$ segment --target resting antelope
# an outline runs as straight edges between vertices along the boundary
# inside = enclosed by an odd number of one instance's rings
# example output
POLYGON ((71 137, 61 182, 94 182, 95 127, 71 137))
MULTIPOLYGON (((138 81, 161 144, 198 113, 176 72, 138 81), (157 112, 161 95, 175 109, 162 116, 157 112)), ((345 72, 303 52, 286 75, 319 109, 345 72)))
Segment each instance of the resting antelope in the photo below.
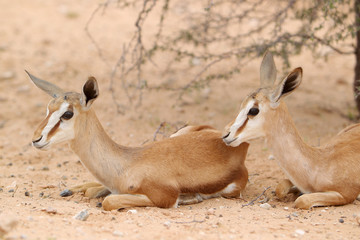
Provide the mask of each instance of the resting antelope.
POLYGON ((272 55, 268 52, 264 57, 260 69, 260 88, 250 94, 243 101, 238 115, 235 120, 228 124, 225 128, 223 139, 227 145, 236 147, 243 143, 259 137, 265 137, 272 148, 277 161, 289 180, 284 180, 277 186, 276 195, 280 198, 284 197, 294 186, 304 194, 296 199, 294 207, 308 209, 317 206, 342 205, 353 202, 360 192, 360 125, 356 124, 345 129, 323 146, 317 147, 311 147, 302 140, 289 113, 283 98, 294 90, 300 85, 302 77, 302 68, 296 68, 278 84, 275 84, 276 74, 276 68, 272 55))
POLYGON ((94 77, 90 77, 84 85, 81 94, 73 92, 66 92, 53 84, 29 75, 35 85, 53 97, 47 108, 47 116, 40 124, 33 136, 33 146, 39 149, 47 149, 59 142, 69 141, 71 149, 80 157, 83 164, 101 184, 95 183, 85 184, 72 189, 75 190, 84 191, 86 196, 91 197, 110 191, 112 195, 107 196, 102 203, 104 209, 109 210, 129 207, 144 206, 155 206, 164 208, 175 207, 179 204, 189 204, 199 202, 206 198, 221 196, 230 198, 239 197, 247 182, 248 173, 244 163, 248 147, 247 142, 235 148, 229 147, 224 144, 221 137, 221 132, 206 126, 189 126, 180 130, 170 138, 138 147, 127 147, 118 145, 106 134, 95 113, 91 106, 99 94, 98 84, 94 77))

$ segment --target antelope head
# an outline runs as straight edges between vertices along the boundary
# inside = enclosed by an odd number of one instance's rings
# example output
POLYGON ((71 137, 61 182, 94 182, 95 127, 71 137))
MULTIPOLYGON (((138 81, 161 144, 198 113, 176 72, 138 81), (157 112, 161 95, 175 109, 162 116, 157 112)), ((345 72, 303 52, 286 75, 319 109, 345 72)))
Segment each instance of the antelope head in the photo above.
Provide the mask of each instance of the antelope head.
POLYGON ((33 146, 42 150, 47 150, 54 144, 74 139, 75 137, 75 131, 76 119, 89 110, 94 100, 98 97, 99 93, 97 82, 94 77, 90 77, 84 85, 81 94, 73 92, 66 92, 57 86, 49 82, 40 79, 27 72, 30 78, 36 86, 54 98, 49 103, 47 107, 47 113, 45 119, 40 124, 34 133, 32 141, 33 146))
POLYGON ((271 120, 271 115, 279 108, 282 98, 289 94, 300 85, 302 77, 302 68, 297 68, 292 71, 279 83, 275 85, 276 75, 276 67, 271 53, 267 52, 262 61, 260 69, 260 87, 245 98, 241 104, 240 111, 236 119, 229 123, 225 128, 223 137, 223 141, 228 145, 234 147, 238 146, 242 143, 261 137, 265 137, 266 130, 264 126, 266 122, 271 120))

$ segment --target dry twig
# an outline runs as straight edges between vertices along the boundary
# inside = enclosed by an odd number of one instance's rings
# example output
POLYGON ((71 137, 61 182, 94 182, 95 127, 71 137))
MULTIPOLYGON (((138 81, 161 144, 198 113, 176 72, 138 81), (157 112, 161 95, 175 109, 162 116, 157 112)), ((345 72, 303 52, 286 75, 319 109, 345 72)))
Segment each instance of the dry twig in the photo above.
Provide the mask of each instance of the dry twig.
POLYGON ((270 186, 268 187, 258 196, 254 199, 249 202, 250 203, 244 204, 241 206, 244 207, 248 206, 253 205, 255 201, 257 201, 260 197, 264 195, 267 190, 271 188, 270 186))

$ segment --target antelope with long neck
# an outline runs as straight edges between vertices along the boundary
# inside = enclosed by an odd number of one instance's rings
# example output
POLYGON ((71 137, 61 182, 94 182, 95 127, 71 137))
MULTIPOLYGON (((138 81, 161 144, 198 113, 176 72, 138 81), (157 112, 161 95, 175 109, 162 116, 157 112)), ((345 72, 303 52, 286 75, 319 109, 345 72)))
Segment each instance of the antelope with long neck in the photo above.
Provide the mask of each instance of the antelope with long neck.
POLYGON ((238 197, 247 184, 248 173, 244 163, 248 147, 247 142, 235 148, 229 147, 223 143, 220 132, 207 126, 191 126, 181 129, 170 138, 165 140, 151 143, 144 146, 132 148, 118 145, 107 135, 96 116, 95 112, 91 106, 99 94, 98 84, 95 78, 90 77, 83 87, 82 93, 66 92, 55 85, 29 74, 35 85, 53 97, 48 105, 46 118, 40 124, 33 137, 33 146, 39 149, 47 149, 60 142, 68 141, 72 149, 80 158, 83 164, 101 184, 97 183, 90 183, 75 187, 72 191, 84 191, 86 196, 95 197, 104 194, 113 193, 104 199, 102 207, 106 210, 140 206, 175 207, 179 204, 187 204, 196 203, 208 198, 217 196, 230 197, 238 197))
POLYGON ((228 145, 236 147, 255 138, 266 137, 268 144, 272 147, 276 160, 288 178, 284 180, 277 186, 276 195, 281 199, 295 186, 304 194, 296 199, 295 207, 307 209, 317 206, 344 205, 353 202, 360 193, 360 125, 357 124, 345 129, 323 146, 317 147, 312 147, 306 144, 300 136, 289 113, 286 105, 283 101, 284 97, 292 92, 300 85, 302 77, 302 68, 296 68, 278 84, 274 84, 276 77, 276 68, 272 55, 268 52, 264 57, 260 70, 260 88, 252 93, 242 101, 240 112, 235 120, 228 124, 224 131, 223 141, 228 145))

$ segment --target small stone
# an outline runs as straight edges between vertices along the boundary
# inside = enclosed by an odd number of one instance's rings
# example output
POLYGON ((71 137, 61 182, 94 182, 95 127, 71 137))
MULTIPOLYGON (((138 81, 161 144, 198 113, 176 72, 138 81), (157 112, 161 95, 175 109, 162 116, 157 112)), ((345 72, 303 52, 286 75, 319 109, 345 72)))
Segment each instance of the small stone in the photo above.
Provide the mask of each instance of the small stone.
POLYGON ((3 192, 3 188, 0 188, 0 192, 3 192))
POLYGON ((82 221, 86 221, 89 216, 89 214, 87 210, 86 209, 81 211, 72 218, 82 221))
POLYGON ((47 208, 45 210, 45 208, 41 210, 44 211, 47 213, 52 214, 56 214, 57 212, 57 210, 51 207, 49 207, 47 208))
POLYGON ((8 186, 7 187, 7 188, 11 188, 12 189, 17 188, 17 183, 18 182, 14 181, 8 186))
POLYGON ((206 214, 209 215, 215 215, 215 209, 213 208, 209 208, 211 209, 208 209, 206 214))
POLYGON ((288 207, 284 207, 284 210, 289 210, 289 208, 288 207))
POLYGON ((67 180, 68 178, 68 177, 64 175, 60 178, 63 180, 67 180))
POLYGON ((171 222, 169 221, 167 221, 163 223, 164 226, 168 228, 171 226, 171 222))
POLYGON ((14 164, 10 162, 10 163, 7 164, 7 166, 12 166, 14 164))
POLYGON ((5 71, 7 72, 3 72, 0 76, 0 79, 4 80, 11 79, 15 77, 15 72, 11 71, 5 71))
POLYGON ((71 190, 67 189, 66 189, 64 190, 60 193, 61 198, 62 197, 65 197, 73 195, 73 192, 71 190))
POLYGON ((34 171, 36 169, 32 166, 29 166, 25 169, 29 171, 34 171))
POLYGON ((295 233, 300 236, 303 236, 305 233, 305 231, 301 229, 297 229, 296 231, 295 229, 295 233))
POLYGON ((44 193, 42 191, 40 194, 39 192, 39 197, 43 197, 44 195, 44 193))
POLYGON ((49 171, 49 167, 45 166, 42 168, 42 171, 49 171))
POLYGON ((59 162, 57 165, 58 169, 59 168, 62 166, 59 162))
POLYGON ((133 209, 129 210, 126 212, 132 214, 137 214, 137 210, 133 209))
POLYGON ((25 197, 26 195, 27 197, 31 195, 30 194, 27 190, 25 193, 25 197))
POLYGON ((102 206, 102 204, 103 203, 100 202, 96 203, 96 207, 99 208, 103 207, 102 206))
POLYGON ((297 212, 293 212, 291 215, 294 217, 298 217, 299 216, 297 212))
POLYGON ((340 218, 338 221, 341 223, 344 223, 344 219, 340 218))
POLYGON ((14 189, 11 189, 7 192, 11 193, 15 191, 14 189))
POLYGON ((123 232, 115 230, 112 234, 115 236, 119 237, 123 237, 124 236, 123 232))
POLYGON ((271 205, 267 203, 262 203, 264 204, 260 204, 260 207, 267 210, 271 208, 271 205))
POLYGON ((273 155, 269 155, 268 158, 268 160, 275 160, 275 157, 273 155))

